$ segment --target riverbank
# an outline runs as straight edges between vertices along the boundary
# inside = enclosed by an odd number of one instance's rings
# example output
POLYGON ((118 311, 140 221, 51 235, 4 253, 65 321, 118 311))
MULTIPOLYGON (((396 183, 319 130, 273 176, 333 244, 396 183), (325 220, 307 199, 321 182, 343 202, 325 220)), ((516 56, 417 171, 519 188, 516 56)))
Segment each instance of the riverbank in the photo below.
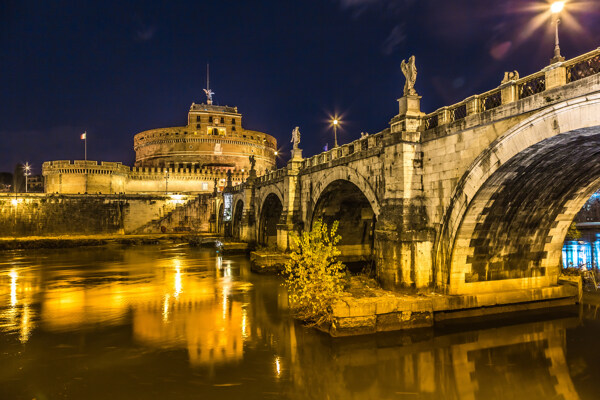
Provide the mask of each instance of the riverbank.
POLYGON ((184 233, 171 233, 169 234, 142 234, 112 235, 80 235, 46 236, 6 237, 0 239, 0 251, 23 249, 34 249, 71 248, 89 246, 122 245, 126 246, 145 245, 149 245, 163 243, 186 243, 194 247, 203 247, 216 248, 224 254, 230 254, 247 253, 253 248, 247 244, 224 239, 213 234, 205 233, 194 234, 184 233))

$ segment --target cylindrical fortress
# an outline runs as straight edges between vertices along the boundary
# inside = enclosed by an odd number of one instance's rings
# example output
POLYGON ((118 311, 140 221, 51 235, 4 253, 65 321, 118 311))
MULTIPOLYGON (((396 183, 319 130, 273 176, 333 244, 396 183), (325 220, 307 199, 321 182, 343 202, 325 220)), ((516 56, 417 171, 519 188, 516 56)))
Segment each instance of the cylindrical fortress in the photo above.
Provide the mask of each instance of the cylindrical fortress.
POLYGON ((242 115, 237 112, 237 107, 217 106, 209 104, 192 104, 188 116, 187 126, 154 129, 141 132, 134 136, 134 149, 136 153, 135 166, 142 167, 173 168, 186 168, 192 170, 215 169, 250 170, 249 156, 254 156, 258 175, 275 168, 277 143, 275 138, 262 132, 247 130, 242 127, 242 115))

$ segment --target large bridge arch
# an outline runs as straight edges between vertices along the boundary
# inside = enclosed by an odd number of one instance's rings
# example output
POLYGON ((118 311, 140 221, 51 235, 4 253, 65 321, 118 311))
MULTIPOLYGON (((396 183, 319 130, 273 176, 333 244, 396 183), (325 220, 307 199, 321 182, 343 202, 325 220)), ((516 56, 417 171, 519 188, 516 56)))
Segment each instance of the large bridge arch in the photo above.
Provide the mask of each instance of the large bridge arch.
POLYGON ((560 264, 560 253, 567 229, 575 215, 600 183, 600 93, 562 102, 532 115, 503 134, 475 159, 458 183, 442 222, 435 246, 435 265, 436 283, 451 293, 463 293, 513 288, 548 286, 556 282, 560 264))

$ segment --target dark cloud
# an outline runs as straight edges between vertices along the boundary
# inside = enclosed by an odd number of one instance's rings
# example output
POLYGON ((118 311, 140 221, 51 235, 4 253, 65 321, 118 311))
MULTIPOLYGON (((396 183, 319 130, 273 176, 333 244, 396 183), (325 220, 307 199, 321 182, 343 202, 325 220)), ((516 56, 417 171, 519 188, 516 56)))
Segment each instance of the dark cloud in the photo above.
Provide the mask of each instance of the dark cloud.
POLYGON ((382 50, 385 55, 391 55, 397 47, 401 45, 406 39, 406 35, 404 25, 396 25, 392 30, 382 45, 382 50))
POLYGON ((156 32, 156 27, 154 26, 149 26, 141 29, 138 29, 135 34, 135 38, 140 41, 146 41, 151 40, 154 36, 156 32))

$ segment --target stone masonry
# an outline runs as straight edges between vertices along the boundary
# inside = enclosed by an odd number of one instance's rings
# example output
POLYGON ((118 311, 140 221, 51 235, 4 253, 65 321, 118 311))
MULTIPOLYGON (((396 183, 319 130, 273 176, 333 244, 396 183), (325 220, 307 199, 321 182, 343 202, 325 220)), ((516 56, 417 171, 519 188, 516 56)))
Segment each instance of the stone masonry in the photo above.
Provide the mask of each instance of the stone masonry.
MULTIPOLYGON (((560 250, 571 220, 600 183, 600 54, 599 49, 564 62, 556 63, 534 74, 504 83, 497 88, 428 114, 420 112, 420 96, 409 95, 399 99, 399 111, 385 130, 305 159, 294 157, 286 167, 246 181, 228 190, 236 211, 228 232, 246 241, 265 242, 274 238, 268 229, 276 229, 276 245, 283 250, 289 249, 289 232, 309 229, 316 218, 340 220, 340 234, 348 239, 341 246, 343 254, 375 262, 378 279, 385 289, 435 287, 449 294, 470 294, 549 287, 557 284, 560 262, 560 250), (280 212, 272 212, 276 203, 280 212)), ((216 218, 222 218, 220 195, 214 206, 216 218)))

